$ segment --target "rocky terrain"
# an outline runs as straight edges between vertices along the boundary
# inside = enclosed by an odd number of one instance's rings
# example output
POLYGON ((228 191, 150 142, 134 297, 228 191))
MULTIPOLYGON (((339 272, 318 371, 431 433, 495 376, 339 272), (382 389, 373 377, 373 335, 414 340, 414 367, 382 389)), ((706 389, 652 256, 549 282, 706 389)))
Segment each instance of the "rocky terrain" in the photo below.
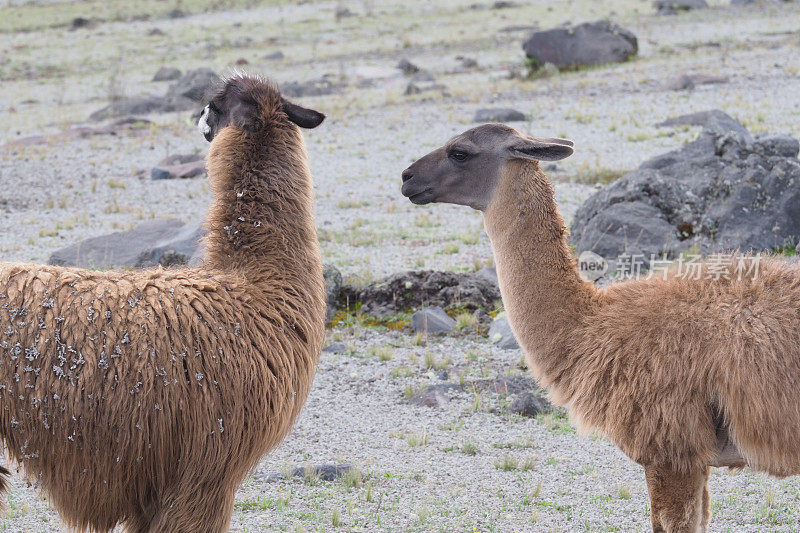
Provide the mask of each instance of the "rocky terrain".
MULTIPOLYGON (((481 2, 462 0, 255 2, 251 0, 87 0, 14 0, 0 4, 0 224, 2 260, 79 264, 91 268, 173 265, 196 260, 194 243, 211 194, 200 162, 208 146, 194 126, 213 75, 244 68, 272 76, 290 97, 329 115, 325 124, 305 134, 317 189, 316 216, 325 263, 331 309, 327 344, 307 406, 288 440, 262 461, 237 494, 232 531, 647 531, 650 511, 642 472, 600 434, 578 436, 563 411, 549 405, 528 375, 505 320, 492 273, 491 254, 479 213, 453 206, 414 207, 399 194, 400 173, 411 161, 476 123, 500 119, 529 134, 573 138, 575 156, 543 167, 554 182, 560 209, 573 230, 575 248, 604 254, 694 251, 708 253, 734 244, 794 255, 797 220, 797 141, 800 123, 800 3, 774 0, 744 1, 481 2)), ((796 531, 800 525, 800 487, 795 477, 778 480, 753 472, 717 470, 711 475, 712 531, 796 531)), ((7 531, 57 531, 65 529, 46 500, 16 472, 1 527, 7 531)))

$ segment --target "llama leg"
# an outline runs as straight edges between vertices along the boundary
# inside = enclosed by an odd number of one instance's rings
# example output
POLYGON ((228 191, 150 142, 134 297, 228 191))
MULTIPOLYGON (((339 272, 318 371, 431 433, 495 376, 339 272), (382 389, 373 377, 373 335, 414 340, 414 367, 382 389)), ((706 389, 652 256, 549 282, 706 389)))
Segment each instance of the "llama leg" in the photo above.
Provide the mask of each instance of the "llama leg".
POLYGON ((644 468, 651 504, 651 521, 654 532, 675 533, 694 533, 705 530, 705 525, 708 521, 706 487, 709 472, 708 468, 688 473, 683 473, 676 471, 671 468, 649 465, 644 468))
MULTIPOLYGON (((701 523, 701 532, 706 532, 710 517, 710 497, 707 480, 708 480, 708 472, 706 478, 706 482, 704 483, 703 490, 702 518, 701 523)), ((707 470, 710 472, 710 466, 707 470)))
MULTIPOLYGON (((170 502, 164 506, 155 514, 145 532, 150 533, 170 532, 179 533, 220 533, 228 530, 233 509, 235 488, 230 491, 221 491, 216 494, 202 494, 195 492, 175 496, 166 500, 170 502)), ((195 490, 199 489, 202 485, 198 485, 195 490)))

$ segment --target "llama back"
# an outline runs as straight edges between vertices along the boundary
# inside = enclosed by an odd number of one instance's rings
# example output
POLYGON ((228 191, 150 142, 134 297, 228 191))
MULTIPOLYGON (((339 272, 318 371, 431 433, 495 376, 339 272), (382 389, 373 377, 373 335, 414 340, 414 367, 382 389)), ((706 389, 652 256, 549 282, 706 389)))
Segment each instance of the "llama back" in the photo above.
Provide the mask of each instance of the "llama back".
MULTIPOLYGON (((195 469, 218 470, 220 479, 235 471, 243 476, 265 452, 286 435, 305 400, 322 343, 320 295, 298 291, 275 298, 281 287, 274 284, 268 296, 240 279, 191 271, 98 272, 9 263, 0 269, 0 432, 12 457, 24 465, 27 475, 48 491, 59 508, 77 510, 63 518, 72 525, 111 529, 120 518, 147 508, 164 489, 162 480, 180 481, 183 472, 195 469), (249 351, 263 356, 248 358, 234 356, 249 351)), ((232 492, 236 487, 218 488, 232 492)))

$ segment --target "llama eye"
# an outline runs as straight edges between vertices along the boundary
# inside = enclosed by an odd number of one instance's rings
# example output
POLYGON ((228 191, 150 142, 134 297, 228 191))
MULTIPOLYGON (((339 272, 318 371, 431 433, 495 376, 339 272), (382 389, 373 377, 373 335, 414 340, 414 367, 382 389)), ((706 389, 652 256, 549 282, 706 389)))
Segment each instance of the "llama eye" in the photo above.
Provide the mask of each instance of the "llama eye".
POLYGON ((461 162, 465 161, 469 158, 470 154, 466 152, 459 150, 455 150, 450 152, 449 157, 454 160, 457 161, 461 162))

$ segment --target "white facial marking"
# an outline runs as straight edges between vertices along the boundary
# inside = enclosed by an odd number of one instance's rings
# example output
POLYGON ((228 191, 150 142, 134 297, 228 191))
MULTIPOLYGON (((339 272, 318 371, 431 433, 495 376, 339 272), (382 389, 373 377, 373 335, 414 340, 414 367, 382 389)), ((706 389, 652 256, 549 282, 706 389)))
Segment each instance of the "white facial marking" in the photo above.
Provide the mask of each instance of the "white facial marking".
POLYGON ((203 110, 202 114, 198 122, 198 130, 204 135, 208 135, 211 131, 211 127, 207 124, 207 119, 210 112, 210 107, 206 106, 203 110))

